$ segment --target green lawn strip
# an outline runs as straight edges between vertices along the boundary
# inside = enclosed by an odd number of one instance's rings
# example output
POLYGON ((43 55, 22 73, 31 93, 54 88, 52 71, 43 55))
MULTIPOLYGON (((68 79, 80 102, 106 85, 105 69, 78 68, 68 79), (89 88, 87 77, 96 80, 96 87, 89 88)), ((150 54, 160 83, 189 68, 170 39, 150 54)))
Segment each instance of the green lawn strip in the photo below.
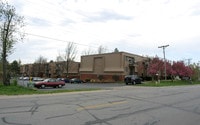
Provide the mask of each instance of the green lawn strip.
POLYGON ((24 87, 20 86, 16 86, 12 85, 8 86, 0 85, 0 95, 25 95, 40 94, 48 94, 57 93, 72 92, 84 91, 88 91, 101 90, 97 88, 84 89, 80 89, 68 90, 52 90, 42 91, 38 89, 24 87))
POLYGON ((176 86, 191 85, 195 85, 199 84, 200 86, 200 81, 181 81, 183 80, 174 81, 168 80, 170 81, 166 81, 162 80, 164 81, 161 80, 160 82, 152 81, 145 82, 142 84, 137 84, 137 86, 144 86, 157 87, 172 86, 176 86))

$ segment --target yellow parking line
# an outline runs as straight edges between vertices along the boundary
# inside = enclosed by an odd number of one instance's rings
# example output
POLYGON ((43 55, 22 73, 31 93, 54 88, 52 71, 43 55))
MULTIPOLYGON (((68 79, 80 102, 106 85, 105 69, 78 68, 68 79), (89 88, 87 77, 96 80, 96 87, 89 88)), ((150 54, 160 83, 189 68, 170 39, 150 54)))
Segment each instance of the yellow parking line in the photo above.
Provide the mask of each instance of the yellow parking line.
POLYGON ((91 109, 102 108, 107 107, 111 107, 111 106, 120 104, 127 103, 127 101, 116 101, 118 102, 114 102, 99 104, 93 105, 85 106, 78 108, 77 111, 79 111, 91 109))

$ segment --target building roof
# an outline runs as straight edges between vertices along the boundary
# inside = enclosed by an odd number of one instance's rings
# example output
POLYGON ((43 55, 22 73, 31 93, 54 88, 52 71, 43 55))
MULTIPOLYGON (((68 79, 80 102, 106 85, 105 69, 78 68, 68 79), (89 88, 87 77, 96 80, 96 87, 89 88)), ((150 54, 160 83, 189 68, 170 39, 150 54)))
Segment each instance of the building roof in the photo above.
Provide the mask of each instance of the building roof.
POLYGON ((89 56, 94 56, 107 55, 114 54, 118 53, 131 55, 135 56, 144 57, 144 56, 139 55, 126 52, 122 51, 120 52, 114 52, 106 53, 98 54, 84 55, 80 57, 89 56))

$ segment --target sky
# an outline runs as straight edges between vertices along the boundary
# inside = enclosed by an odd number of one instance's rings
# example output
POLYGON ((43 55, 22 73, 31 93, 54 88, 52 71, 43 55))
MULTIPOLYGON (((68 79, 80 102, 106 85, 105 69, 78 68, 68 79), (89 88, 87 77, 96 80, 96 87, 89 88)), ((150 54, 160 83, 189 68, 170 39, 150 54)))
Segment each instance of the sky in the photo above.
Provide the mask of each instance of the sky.
POLYGON ((94 53, 97 52, 98 46, 103 46, 107 52, 113 52, 116 47, 120 51, 122 51, 143 56, 155 57, 156 56, 163 58, 163 49, 157 47, 165 45, 170 45, 165 48, 165 53, 166 59, 173 61, 179 61, 181 60, 192 63, 200 61, 199 55, 200 51, 200 0, 8 0, 9 4, 13 5, 16 9, 17 13, 25 18, 25 24, 24 31, 26 34, 25 38, 22 43, 20 40, 14 47, 15 49, 13 54, 9 56, 8 60, 11 62, 14 60, 21 60, 22 64, 33 63, 40 56, 47 58, 47 61, 53 60, 55 61, 57 56, 65 53, 65 49, 67 46, 68 42, 73 42, 77 49, 76 61, 80 61, 80 56, 89 50, 94 53))

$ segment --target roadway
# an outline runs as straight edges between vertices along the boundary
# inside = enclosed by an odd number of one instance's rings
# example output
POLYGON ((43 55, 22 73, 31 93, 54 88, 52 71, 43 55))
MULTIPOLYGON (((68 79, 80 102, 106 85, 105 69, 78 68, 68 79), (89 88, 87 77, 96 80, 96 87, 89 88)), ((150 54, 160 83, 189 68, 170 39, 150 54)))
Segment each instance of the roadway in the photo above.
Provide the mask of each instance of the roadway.
POLYGON ((196 125, 200 124, 200 88, 199 84, 194 86, 163 87, 155 87, 121 86, 112 87, 112 89, 108 89, 104 90, 88 92, 80 92, 66 93, 43 95, 35 95, 13 96, 0 96, 0 125, 196 125))

